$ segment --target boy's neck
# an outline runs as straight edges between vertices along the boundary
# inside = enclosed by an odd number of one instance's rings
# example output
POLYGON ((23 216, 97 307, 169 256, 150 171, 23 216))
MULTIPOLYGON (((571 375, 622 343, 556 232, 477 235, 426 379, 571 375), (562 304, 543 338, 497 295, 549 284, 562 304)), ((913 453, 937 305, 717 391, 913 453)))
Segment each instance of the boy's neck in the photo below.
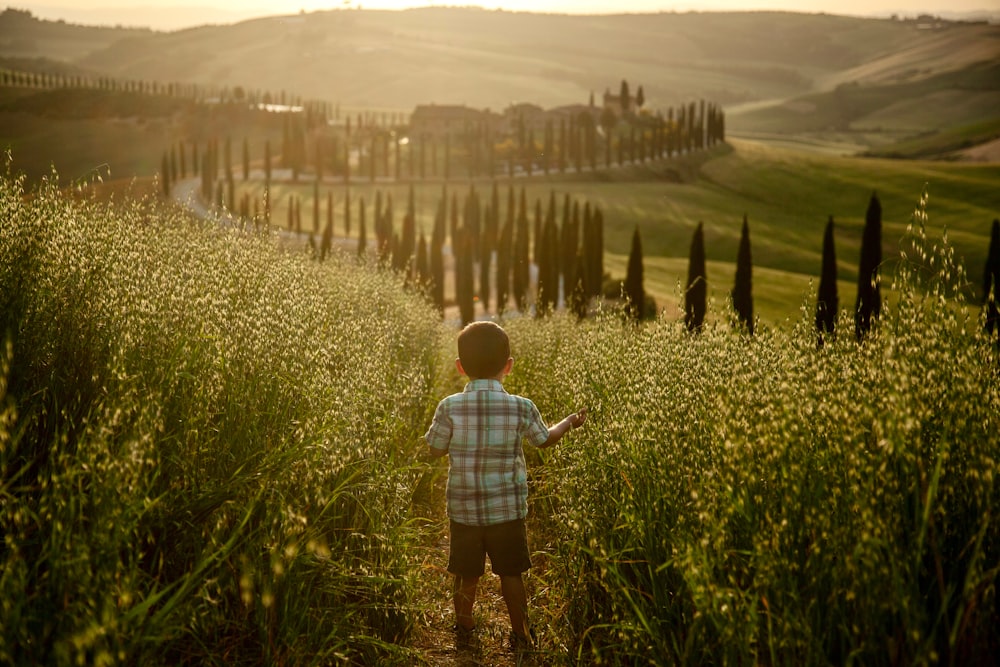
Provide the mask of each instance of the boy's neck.
POLYGON ((502 384, 505 374, 502 373, 495 376, 487 377, 475 377, 469 376, 468 378, 470 382, 481 380, 494 380, 502 384))

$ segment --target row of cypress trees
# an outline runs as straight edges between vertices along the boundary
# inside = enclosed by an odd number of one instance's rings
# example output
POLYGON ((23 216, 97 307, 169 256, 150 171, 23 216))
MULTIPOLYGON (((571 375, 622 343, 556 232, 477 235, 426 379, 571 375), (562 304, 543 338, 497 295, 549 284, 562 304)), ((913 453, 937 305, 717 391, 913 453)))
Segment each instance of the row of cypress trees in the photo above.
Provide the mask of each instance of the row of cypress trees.
MULTIPOLYGON (((463 324, 474 320, 478 303, 483 313, 500 314, 512 309, 544 316, 562 304, 584 318, 591 298, 601 295, 604 281, 603 250, 603 213, 598 207, 572 200, 568 194, 563 197, 561 209, 555 191, 551 192, 546 206, 540 198, 535 201, 532 218, 524 185, 519 194, 511 184, 503 197, 500 185, 494 180, 488 197, 483 197, 473 184, 464 194, 443 184, 429 240, 422 230, 417 236, 414 186, 410 186, 407 206, 399 232, 395 232, 392 194, 375 193, 374 218, 375 248, 367 246, 366 202, 362 196, 355 203, 357 210, 357 254, 364 259, 372 249, 379 265, 401 274, 406 284, 422 290, 442 313, 451 302, 457 305, 463 324), (445 298, 446 254, 452 257, 455 292, 453 301, 445 298)), ((332 193, 328 193, 327 216, 318 244, 310 232, 308 247, 320 261, 329 256, 335 238, 332 193)), ((301 204, 294 198, 289 204, 288 228, 301 233, 301 204)), ((344 195, 343 238, 352 237, 352 203, 349 191, 344 195)), ((319 230, 318 186, 314 193, 314 232, 319 230)))
MULTIPOLYGON (((881 312, 881 299, 879 271, 882 261, 882 208, 877 193, 872 193, 866 212, 860 255, 854 316, 854 334, 859 342, 870 333, 881 312)), ((834 218, 830 216, 824 232, 821 270, 815 312, 815 324, 818 346, 834 335, 839 307, 836 254, 834 244, 834 218)), ((699 222, 692 237, 684 299, 685 324, 690 331, 697 332, 703 327, 707 309, 707 286, 703 224, 699 222)), ((734 285, 730 294, 735 325, 750 335, 754 333, 752 286, 752 262, 748 220, 745 214, 737 255, 734 285)), ((992 336, 996 331, 1000 345, 1000 221, 994 219, 984 273, 982 289, 986 331, 992 336)), ((634 232, 623 291, 626 302, 625 314, 637 321, 644 316, 645 293, 642 285, 643 275, 641 237, 637 226, 634 232)))

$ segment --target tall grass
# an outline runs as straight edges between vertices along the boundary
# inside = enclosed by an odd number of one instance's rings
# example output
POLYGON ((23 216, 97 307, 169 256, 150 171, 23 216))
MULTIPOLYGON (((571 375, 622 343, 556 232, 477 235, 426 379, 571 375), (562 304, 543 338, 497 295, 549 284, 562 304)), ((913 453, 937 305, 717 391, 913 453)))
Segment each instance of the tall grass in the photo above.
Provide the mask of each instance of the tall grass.
POLYGON ((1000 376, 996 351, 980 336, 981 324, 951 300, 965 281, 946 242, 928 240, 921 207, 904 245, 908 251, 884 271, 901 297, 887 306, 875 335, 858 345, 846 314, 839 321, 840 336, 817 349, 808 306, 794 331, 765 330, 751 339, 720 325, 690 336, 679 322, 662 320, 646 328, 625 327, 613 319, 580 325, 567 319, 508 323, 518 361, 506 385, 535 399, 544 414, 557 415, 570 406, 589 405, 591 418, 534 469, 533 512, 548 531, 546 549, 556 557, 544 585, 558 589, 567 602, 541 619, 551 645, 568 645, 570 659, 606 664, 985 664, 1000 650, 994 629, 1000 625, 996 589, 1000 567, 1000 376))
POLYGON ((407 545, 415 538, 407 520, 416 480, 410 450, 429 404, 440 333, 436 315, 387 276, 339 261, 320 264, 279 251, 268 238, 246 238, 141 200, 107 206, 71 201, 49 184, 26 194, 20 181, 0 178, 0 285, 5 351, 0 409, 0 627, 0 662, 26 664, 327 664, 333 662, 411 661, 402 645, 414 619, 407 545))
MULTIPOLYGON (((70 200, 49 184, 31 194, 9 176, 0 180, 0 534, 0 663, 91 664, 410 664, 422 657, 409 648, 412 627, 429 616, 417 601, 426 536, 418 535, 412 502, 441 476, 411 464, 413 449, 440 394, 455 332, 442 332, 435 313, 386 276, 343 259, 321 264, 279 251, 268 239, 235 234, 141 200, 106 206, 70 200)), ((548 662, 623 664, 984 664, 1000 651, 994 630, 1000 623, 996 590, 1000 565, 1000 380, 996 348, 985 341, 974 310, 960 303, 966 282, 950 244, 928 238, 922 202, 898 258, 882 271, 893 296, 872 336, 858 345, 845 313, 836 338, 817 348, 808 298, 798 325, 743 338, 720 323, 692 336, 673 318, 634 328, 609 315, 581 324, 564 317, 507 321, 517 362, 506 386, 535 400, 549 418, 586 404, 591 418, 554 449, 531 454, 531 509, 539 547, 552 555, 532 606, 548 662)))

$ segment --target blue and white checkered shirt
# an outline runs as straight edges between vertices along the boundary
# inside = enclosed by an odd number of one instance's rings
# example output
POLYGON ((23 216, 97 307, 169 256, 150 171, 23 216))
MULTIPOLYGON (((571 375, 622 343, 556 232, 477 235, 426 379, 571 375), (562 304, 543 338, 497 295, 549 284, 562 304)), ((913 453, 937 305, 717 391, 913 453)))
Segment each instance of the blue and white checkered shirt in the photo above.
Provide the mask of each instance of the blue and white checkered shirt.
POLYGON ((535 446, 543 444, 548 438, 548 429, 532 400, 507 393, 499 381, 492 379, 477 379, 469 382, 462 393, 454 394, 441 400, 425 438, 430 447, 449 453, 450 463, 447 491, 448 514, 452 521, 467 525, 484 526, 525 518, 527 513, 527 481, 522 439, 535 446))

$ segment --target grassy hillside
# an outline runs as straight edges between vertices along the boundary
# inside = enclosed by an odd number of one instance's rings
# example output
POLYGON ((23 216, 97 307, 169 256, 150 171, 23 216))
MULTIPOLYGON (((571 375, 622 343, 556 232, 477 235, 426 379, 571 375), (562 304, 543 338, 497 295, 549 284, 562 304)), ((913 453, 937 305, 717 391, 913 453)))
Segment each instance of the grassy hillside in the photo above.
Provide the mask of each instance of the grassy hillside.
MULTIPOLYGON (((900 53, 913 53, 918 72, 926 70, 927 56, 915 47, 928 39, 915 23, 789 13, 669 13, 591 17, 518 13, 467 8, 427 8, 397 12, 349 10, 318 12, 165 33, 122 33, 112 44, 67 57, 82 66, 120 77, 247 86, 336 101, 347 106, 408 109, 430 101, 499 109, 514 101, 531 101, 547 106, 582 102, 627 78, 634 85, 643 84, 649 106, 665 108, 701 96, 725 104, 790 96, 835 85, 838 76, 900 53), (781 40, 763 37, 780 34, 781 40)), ((983 44, 998 32, 996 28, 953 23, 937 40, 945 45, 983 44)), ((39 51, 59 59, 57 45, 47 49, 43 37, 55 29, 42 22, 24 33, 38 35, 39 51)), ((968 64, 970 58, 951 47, 948 57, 939 57, 934 71, 968 64)))
POLYGON ((55 60, 75 61, 91 53, 106 48, 120 39, 140 35, 150 36, 152 32, 147 29, 126 29, 108 26, 99 27, 70 24, 60 21, 44 21, 36 19, 29 12, 8 7, 0 14, 0 55, 7 57, 34 58, 44 57, 55 60))
MULTIPOLYGON (((732 286, 742 215, 747 214, 751 232, 757 314, 772 325, 794 318, 820 273, 823 228, 831 215, 835 218, 841 301, 847 308, 853 305, 862 226, 870 196, 876 191, 883 207, 883 249, 890 263, 925 187, 929 194, 933 222, 938 230, 947 228, 950 240, 977 285, 988 247, 991 220, 1000 216, 1000 165, 960 164, 935 161, 915 162, 830 156, 778 148, 754 142, 735 141, 711 153, 602 175, 523 182, 531 208, 539 198, 545 205, 554 191, 560 207, 566 194, 576 201, 599 206, 604 214, 606 265, 615 277, 623 278, 633 230, 639 227, 643 242, 646 288, 669 314, 679 301, 678 285, 685 283, 691 235, 698 222, 704 222, 710 289, 720 308, 732 286)), ((353 236, 357 234, 357 200, 364 196, 369 207, 368 230, 371 239, 371 209, 377 189, 393 197, 398 225, 408 194, 408 186, 358 183, 350 189, 355 212, 353 236)), ((293 194, 301 199, 305 228, 311 227, 312 185, 283 183, 272 190, 275 223, 285 223, 288 197, 293 194)), ((442 183, 416 186, 418 228, 430 233, 442 183)), ((327 190, 335 194, 336 229, 342 230, 343 185, 331 182, 321 190, 321 220, 325 220, 327 190)), ((506 210, 507 182, 501 181, 501 206, 506 210)), ((468 184, 454 184, 450 190, 464 197, 468 184)), ((489 183, 477 184, 481 196, 488 196, 489 183)), ((255 196, 262 194, 259 182, 247 188, 255 196)), ((522 181, 512 182, 519 193, 522 181)))
POLYGON ((728 121, 729 132, 753 136, 779 136, 817 141, 832 139, 864 149, 874 154, 907 157, 933 156, 991 140, 999 136, 997 126, 1000 121, 1000 67, 997 62, 998 51, 992 58, 960 68, 909 81, 866 80, 840 84, 833 90, 796 97, 772 106, 759 107, 730 115, 728 121))

